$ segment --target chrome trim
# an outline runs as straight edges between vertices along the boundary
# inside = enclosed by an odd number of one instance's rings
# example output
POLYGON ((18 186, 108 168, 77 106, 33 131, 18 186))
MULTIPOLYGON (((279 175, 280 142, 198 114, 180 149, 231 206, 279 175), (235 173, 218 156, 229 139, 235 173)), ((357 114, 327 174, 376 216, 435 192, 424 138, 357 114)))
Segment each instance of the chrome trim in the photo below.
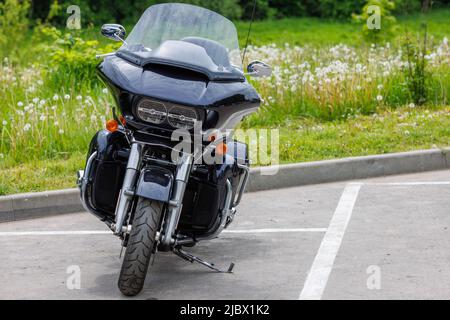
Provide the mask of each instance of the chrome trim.
POLYGON ((237 199, 236 198, 233 204, 233 207, 237 207, 240 203, 242 199, 243 194, 248 183, 249 177, 250 169, 248 166, 240 164, 237 164, 240 169, 244 170, 244 175, 240 182, 238 186, 237 199))
MULTIPOLYGON (((83 175, 78 178, 79 183, 80 195, 82 204, 85 210, 94 214, 95 215, 97 215, 97 213, 93 211, 89 204, 87 196, 87 188, 89 180, 90 172, 92 164, 97 155, 97 152, 93 152, 89 158, 86 164, 85 170, 83 171, 83 175)), ((81 171, 79 171, 78 175, 81 175, 81 171)))
POLYGON ((97 211, 92 204, 88 194, 89 180, 90 172, 92 168, 92 163, 97 156, 97 152, 94 152, 89 158, 86 164, 86 167, 84 171, 82 170, 78 171, 78 185, 80 192, 81 203, 86 211, 92 214, 97 217, 104 222, 109 226, 111 225, 112 221, 107 216, 102 213, 97 211))
POLYGON ((141 161, 142 151, 142 147, 139 143, 133 142, 131 148, 130 155, 128 161, 127 168, 123 184, 116 209, 115 216, 114 232, 117 236, 123 232, 123 224, 128 212, 132 198, 132 196, 138 174, 141 161))
POLYGON ((170 201, 169 206, 165 220, 163 232, 164 234, 161 240, 161 244, 164 249, 169 249, 171 245, 175 242, 174 236, 180 217, 182 210, 182 203, 186 188, 189 177, 192 170, 194 158, 192 154, 184 154, 181 162, 178 166, 175 176, 175 180, 170 201))

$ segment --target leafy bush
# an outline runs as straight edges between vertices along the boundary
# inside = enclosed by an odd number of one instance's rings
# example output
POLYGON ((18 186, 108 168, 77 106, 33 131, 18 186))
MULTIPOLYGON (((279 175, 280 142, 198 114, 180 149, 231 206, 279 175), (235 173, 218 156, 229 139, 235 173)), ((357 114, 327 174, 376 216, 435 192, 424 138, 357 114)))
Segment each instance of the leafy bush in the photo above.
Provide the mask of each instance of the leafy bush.
POLYGON ((364 4, 364 0, 347 0, 343 1, 327 0, 319 0, 318 5, 319 15, 322 17, 343 19, 347 19, 351 17, 352 14, 360 10, 360 9, 364 4))
MULTIPOLYGON (((242 14, 242 10, 239 4, 239 0, 178 0, 177 2, 187 3, 207 8, 219 13, 220 13, 230 19, 240 19, 242 14)), ((158 1, 161 2, 173 2, 171 1, 158 1)))
MULTIPOLYGON (((66 8, 72 5, 78 5, 81 9, 82 25, 102 24, 100 23, 115 22, 125 24, 135 24, 145 10, 150 6, 159 3, 173 2, 168 0, 135 0, 129 1, 107 0, 62 0, 58 1, 60 9, 59 14, 53 16, 51 22, 57 25, 64 25, 68 16, 65 12, 66 8)), ((204 7, 220 13, 231 19, 240 19, 242 11, 238 0, 178 0, 179 3, 188 3, 204 7)), ((47 15, 48 10, 41 10, 37 12, 39 18, 44 19, 47 15)), ((51 5, 48 3, 47 8, 51 5)))
POLYGON ((395 13, 402 14, 416 12, 420 11, 421 7, 421 1, 419 0, 395 0, 395 13))
MULTIPOLYGON (((145 9, 154 4, 170 2, 174 0, 130 0, 126 1, 120 0, 41 0, 34 2, 33 7, 32 17, 43 21, 47 18, 51 4, 57 1, 61 9, 60 15, 54 15, 51 21, 58 25, 64 25, 67 17, 65 10, 69 5, 77 5, 81 7, 83 24, 87 25, 95 23, 114 22, 125 24, 134 24, 145 9)), ((302 16, 310 16, 326 18, 349 19, 353 13, 360 11, 364 4, 365 0, 257 0, 256 19, 291 17, 302 16)), ((242 18, 247 20, 251 17, 254 0, 179 0, 178 2, 190 3, 208 8, 218 12, 231 19, 238 19, 242 18)), ((393 0, 397 7, 395 13, 401 14, 419 11, 421 7, 421 0, 393 0)), ((450 0, 434 0, 433 7, 449 6, 450 0)))
MULTIPOLYGON (((270 7, 269 2, 269 0, 257 0, 257 5, 255 11, 255 17, 254 15, 255 20, 260 20, 273 17, 275 13, 276 10, 270 7)), ((241 18, 245 20, 250 20, 252 15, 254 3, 254 0, 240 0, 239 3, 242 9, 242 13, 241 18)))
POLYGON ((104 47, 100 47, 98 41, 86 41, 78 37, 71 33, 63 33, 54 27, 50 27, 43 25, 38 27, 35 36, 35 42, 40 44, 38 50, 49 58, 49 63, 47 73, 47 77, 51 86, 58 87, 63 86, 75 89, 94 86, 96 82, 95 70, 98 63, 96 56, 98 54, 111 52, 116 50, 120 44, 112 43, 104 47))
POLYGON ((20 43, 24 38, 29 25, 29 21, 27 16, 30 5, 29 0, 5 0, 4 3, 0 2, 0 56, 12 56, 13 52, 19 48, 13 44, 20 43))
POLYGON ((364 38, 371 43, 379 43, 386 40, 390 39, 394 34, 396 27, 396 18, 392 14, 392 12, 395 8, 395 2, 388 0, 367 0, 366 5, 364 6, 360 15, 353 15, 353 20, 363 25, 362 29, 364 38), (372 19, 374 14, 370 9, 373 5, 380 9, 380 29, 370 29, 368 25, 370 24, 370 19, 372 19))
POLYGON ((304 3, 306 1, 288 0, 269 0, 269 3, 271 7, 276 8, 276 17, 278 18, 289 17, 300 16, 304 16, 306 13, 306 7, 304 3))

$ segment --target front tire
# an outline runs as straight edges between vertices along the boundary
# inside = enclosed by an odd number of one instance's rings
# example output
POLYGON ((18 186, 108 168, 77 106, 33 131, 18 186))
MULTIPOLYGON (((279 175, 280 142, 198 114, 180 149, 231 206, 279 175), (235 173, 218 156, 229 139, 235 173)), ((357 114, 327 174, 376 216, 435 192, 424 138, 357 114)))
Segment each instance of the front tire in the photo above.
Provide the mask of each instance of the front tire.
POLYGON ((159 226, 162 214, 163 204, 158 202, 140 198, 137 204, 131 230, 119 278, 118 285, 121 292, 126 296, 134 296, 138 294, 142 291, 147 273, 151 257, 154 253, 156 236, 159 226))

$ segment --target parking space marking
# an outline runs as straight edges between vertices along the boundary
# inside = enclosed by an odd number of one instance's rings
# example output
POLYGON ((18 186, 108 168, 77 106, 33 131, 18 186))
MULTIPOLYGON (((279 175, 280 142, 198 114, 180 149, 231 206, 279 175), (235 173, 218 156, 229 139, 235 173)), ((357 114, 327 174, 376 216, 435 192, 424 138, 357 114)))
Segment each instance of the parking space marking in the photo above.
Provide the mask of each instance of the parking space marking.
POLYGON ((74 235, 112 235, 112 231, 22 231, 20 232, 0 232, 0 236, 6 237, 9 236, 53 236, 74 235))
POLYGON ((320 300, 322 296, 326 286, 336 257, 342 242, 346 229, 351 217, 358 195, 363 183, 350 183, 345 188, 333 216, 329 226, 322 241, 299 297, 300 300, 320 300))
POLYGON ((450 181, 428 181, 430 182, 424 181, 426 182, 396 182, 376 183, 364 183, 365 185, 374 186, 421 186, 438 185, 436 186, 445 185, 450 185, 450 181))
MULTIPOLYGON (((4 232, 0 232, 0 237, 17 236, 50 236, 91 235, 113 235, 112 231, 92 231, 86 230, 88 231, 30 231, 4 232)), ((325 228, 290 228, 286 229, 280 228, 272 228, 270 229, 259 229, 237 230, 224 230, 223 233, 230 234, 244 234, 248 233, 250 234, 273 233, 291 233, 312 232, 324 233, 328 230, 325 228)))
POLYGON ((257 233, 285 233, 306 232, 316 232, 323 233, 327 231, 327 228, 297 228, 279 229, 274 228, 270 229, 261 229, 239 230, 225 230, 223 231, 224 233, 233 234, 257 233))

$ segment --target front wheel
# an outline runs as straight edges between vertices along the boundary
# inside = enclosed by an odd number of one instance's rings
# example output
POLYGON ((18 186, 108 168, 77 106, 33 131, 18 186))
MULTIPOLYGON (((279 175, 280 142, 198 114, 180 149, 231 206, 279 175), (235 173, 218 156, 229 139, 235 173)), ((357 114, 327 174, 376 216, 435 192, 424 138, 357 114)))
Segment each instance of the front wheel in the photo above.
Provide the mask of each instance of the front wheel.
POLYGON ((163 210, 163 203, 140 198, 137 204, 132 225, 132 227, 125 254, 119 278, 118 285, 121 292, 127 296, 134 296, 140 293, 143 288, 151 257, 154 253, 155 244, 155 240, 163 210))

